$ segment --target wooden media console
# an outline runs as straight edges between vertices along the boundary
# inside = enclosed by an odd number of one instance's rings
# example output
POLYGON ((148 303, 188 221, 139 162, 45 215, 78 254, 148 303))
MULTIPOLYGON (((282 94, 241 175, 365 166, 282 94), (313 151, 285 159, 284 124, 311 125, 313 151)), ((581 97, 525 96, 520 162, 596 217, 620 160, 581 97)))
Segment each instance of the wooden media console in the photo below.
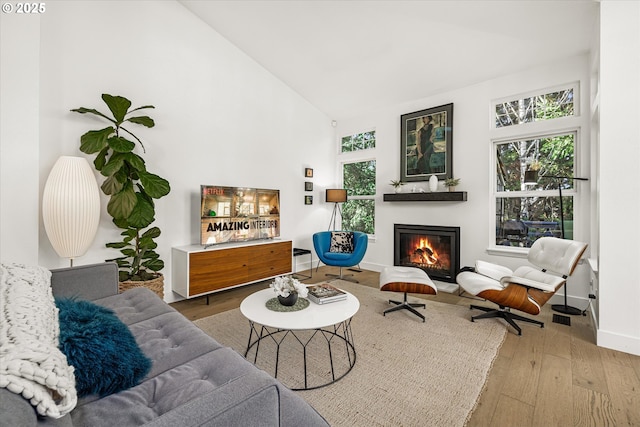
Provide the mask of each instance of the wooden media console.
POLYGON ((185 298, 191 298, 271 278, 292 272, 292 241, 266 240, 237 243, 222 244, 205 249, 199 245, 192 245, 172 248, 172 290, 185 298))

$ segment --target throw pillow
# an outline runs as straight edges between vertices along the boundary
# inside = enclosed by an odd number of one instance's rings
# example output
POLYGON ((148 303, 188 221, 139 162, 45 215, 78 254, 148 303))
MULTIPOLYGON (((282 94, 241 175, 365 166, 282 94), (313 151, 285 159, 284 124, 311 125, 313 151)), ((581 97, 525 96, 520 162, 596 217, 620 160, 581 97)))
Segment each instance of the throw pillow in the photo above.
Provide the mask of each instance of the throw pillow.
POLYGON ((352 253, 354 249, 354 232, 331 232, 330 252, 339 253, 352 253))
POLYGON ((139 348, 132 334, 126 325, 119 320, 113 311, 88 301, 69 299, 55 299, 59 310, 60 331, 59 347, 75 370, 76 386, 78 398, 97 393, 102 397, 137 385, 147 374, 151 368, 152 363, 139 348))

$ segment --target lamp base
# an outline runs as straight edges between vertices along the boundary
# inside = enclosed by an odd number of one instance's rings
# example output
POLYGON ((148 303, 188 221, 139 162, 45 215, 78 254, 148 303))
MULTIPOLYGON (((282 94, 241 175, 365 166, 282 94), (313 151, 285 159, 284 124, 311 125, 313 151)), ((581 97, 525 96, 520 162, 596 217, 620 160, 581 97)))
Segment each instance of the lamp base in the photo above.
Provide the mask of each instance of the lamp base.
POLYGON ((564 314, 575 315, 579 315, 583 313, 580 309, 570 306, 562 304, 555 304, 551 307, 553 311, 559 312, 564 314))

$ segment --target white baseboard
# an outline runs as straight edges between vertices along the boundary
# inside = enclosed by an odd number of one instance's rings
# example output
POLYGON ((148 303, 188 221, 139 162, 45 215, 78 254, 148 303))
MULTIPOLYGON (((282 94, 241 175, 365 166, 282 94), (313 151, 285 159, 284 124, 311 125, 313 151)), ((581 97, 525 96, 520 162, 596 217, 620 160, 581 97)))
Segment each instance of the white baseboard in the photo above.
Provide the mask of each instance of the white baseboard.
POLYGON ((627 353, 640 356, 640 337, 635 337, 627 336, 606 331, 599 329, 597 332, 597 346, 603 347, 627 353))

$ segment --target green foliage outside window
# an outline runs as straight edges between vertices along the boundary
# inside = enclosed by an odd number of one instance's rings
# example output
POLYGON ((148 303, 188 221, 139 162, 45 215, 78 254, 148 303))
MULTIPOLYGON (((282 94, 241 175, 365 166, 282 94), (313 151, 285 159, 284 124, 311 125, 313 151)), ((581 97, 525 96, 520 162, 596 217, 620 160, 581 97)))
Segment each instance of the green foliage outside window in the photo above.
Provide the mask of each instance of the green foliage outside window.
POLYGON ((368 199, 366 200, 350 200, 345 203, 342 208, 342 227, 344 230, 359 231, 369 234, 374 234, 375 231, 374 224, 375 204, 373 199, 368 199))
POLYGON ((341 152, 349 152, 368 149, 375 148, 375 131, 370 131, 343 137, 341 141, 341 152))
POLYGON ((574 97, 573 88, 560 91, 509 101, 497 104, 495 109, 496 121, 496 127, 502 127, 516 125, 574 115, 574 97))
MULTIPOLYGON (((496 148, 498 164, 497 177, 497 191, 547 190, 557 188, 558 180, 546 178, 543 176, 573 176, 574 160, 575 132, 547 137, 527 140, 520 140, 497 144, 496 148), (524 174, 535 162, 538 166, 540 178, 536 184, 532 186, 524 183, 524 174)), ((573 187, 572 180, 568 180, 562 184, 564 189, 573 187)))
POLYGON ((374 160, 360 162, 343 164, 343 183, 344 187, 347 191, 348 196, 374 196, 376 191, 375 181, 376 171, 376 161, 374 160))
POLYGON ((375 212, 375 203, 374 199, 376 191, 376 160, 369 160, 366 161, 343 164, 343 184, 347 192, 349 199, 342 207, 342 228, 346 230, 357 231, 361 231, 368 234, 374 234, 375 212))

